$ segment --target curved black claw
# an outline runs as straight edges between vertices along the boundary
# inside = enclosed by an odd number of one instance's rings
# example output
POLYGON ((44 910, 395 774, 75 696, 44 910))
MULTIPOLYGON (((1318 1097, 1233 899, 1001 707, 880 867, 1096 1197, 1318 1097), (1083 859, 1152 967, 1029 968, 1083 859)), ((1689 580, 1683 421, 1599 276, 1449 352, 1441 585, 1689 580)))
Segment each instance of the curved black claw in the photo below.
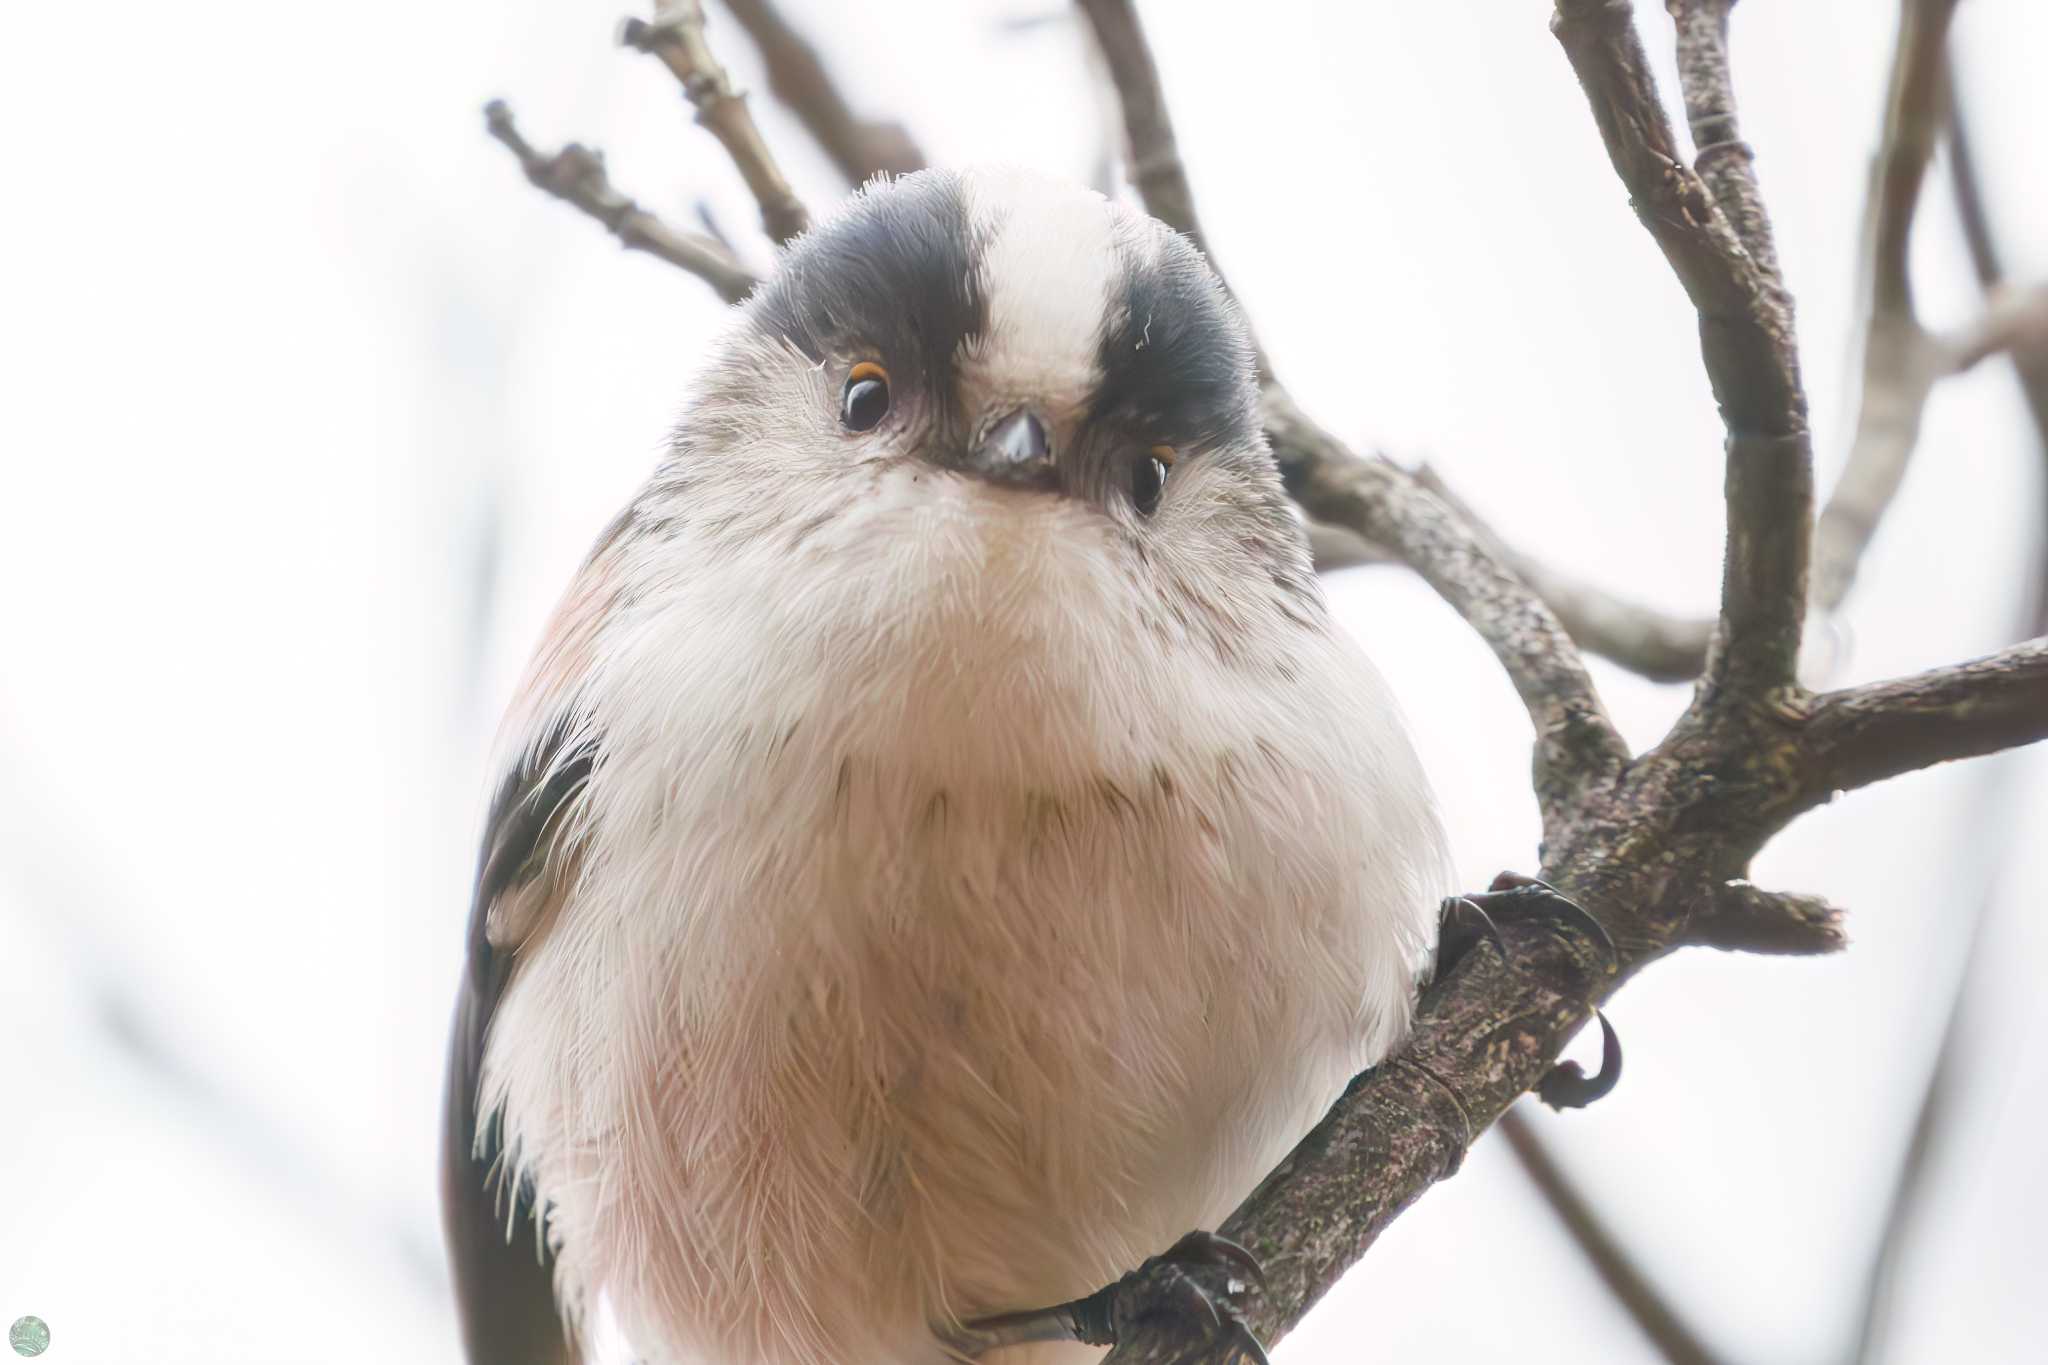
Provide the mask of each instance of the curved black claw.
POLYGON ((1488 891, 1462 897, 1474 903, 1482 912, 1497 919, 1536 917, 1569 922, 1603 947, 1611 963, 1619 965, 1619 950, 1603 924, 1580 904, 1540 880, 1504 871, 1495 878, 1488 891))
POLYGON ((1504 962, 1509 954, 1498 926, 1481 905, 1472 896, 1458 895, 1445 898, 1440 907, 1437 950, 1433 981, 1440 982, 1448 979, 1471 952, 1483 942, 1489 943, 1504 962))
POLYGON ((1535 1092, 1541 1101, 1556 1110, 1584 1108, 1608 1095, 1619 1081, 1622 1069, 1622 1051, 1617 1034, 1603 1012, 1596 1010, 1595 1014, 1602 1031, 1602 1059, 1599 1071, 1589 1078, 1577 1061, 1565 1061, 1554 1066, 1536 1083, 1535 1092))
POLYGON ((969 1358, 994 1347, 1034 1341, 1071 1340, 1094 1346, 1114 1346, 1143 1325, 1182 1323, 1205 1338, 1221 1337, 1235 1357, 1260 1365, 1271 1365, 1264 1349, 1230 1300, 1245 1282, 1265 1286, 1263 1271, 1253 1254, 1234 1241, 1206 1231, 1195 1231, 1111 1284, 1085 1297, 1048 1308, 969 1321, 948 1343, 969 1358), (1196 1273, 1204 1269, 1225 1271, 1225 1292, 1212 1291, 1196 1273))
POLYGON ((1216 1294, 1190 1272, 1190 1267, 1204 1265, 1233 1268, 1248 1262, 1261 1282, 1264 1274, 1243 1248, 1217 1237, 1225 1253, 1204 1245, 1194 1249, 1197 1260, 1172 1259, 1191 1239, 1185 1238, 1176 1247, 1098 1294, 1111 1297, 1107 1305, 1108 1335, 1089 1344, 1114 1346, 1142 1324, 1194 1322, 1195 1330, 1226 1345, 1225 1360, 1240 1359, 1255 1365, 1271 1365, 1264 1348, 1226 1294, 1216 1294))
POLYGON ((1611 965, 1619 965, 1619 953, 1608 931, 1590 912, 1543 881, 1506 871, 1496 877, 1487 891, 1447 897, 1440 907, 1437 957, 1432 983, 1445 982, 1479 943, 1488 942, 1505 962, 1509 955, 1497 921, 1515 918, 1546 918, 1555 923, 1563 920, 1584 933, 1604 949, 1611 965))
POLYGON ((1265 1289, 1266 1281, 1263 1269, 1256 1257, 1242 1245, 1217 1233, 1196 1229, 1186 1234, 1157 1259, 1183 1265, 1208 1265, 1237 1272, 1237 1278, 1265 1289))

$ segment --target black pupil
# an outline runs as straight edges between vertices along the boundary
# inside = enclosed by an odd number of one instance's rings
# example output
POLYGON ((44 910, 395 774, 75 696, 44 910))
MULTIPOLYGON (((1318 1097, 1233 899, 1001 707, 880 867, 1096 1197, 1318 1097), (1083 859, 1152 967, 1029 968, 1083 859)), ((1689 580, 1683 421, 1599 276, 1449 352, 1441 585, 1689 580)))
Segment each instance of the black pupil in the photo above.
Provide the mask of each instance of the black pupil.
POLYGON ((1167 472, 1166 466, 1156 457, 1145 457, 1134 464, 1132 476, 1132 493, 1135 504, 1140 512, 1148 515, 1155 510, 1159 502, 1167 472))
POLYGON ((865 432, 876 426, 889 410, 889 390, 885 380, 875 377, 865 377, 849 383, 844 393, 842 407, 842 422, 849 430, 865 432))

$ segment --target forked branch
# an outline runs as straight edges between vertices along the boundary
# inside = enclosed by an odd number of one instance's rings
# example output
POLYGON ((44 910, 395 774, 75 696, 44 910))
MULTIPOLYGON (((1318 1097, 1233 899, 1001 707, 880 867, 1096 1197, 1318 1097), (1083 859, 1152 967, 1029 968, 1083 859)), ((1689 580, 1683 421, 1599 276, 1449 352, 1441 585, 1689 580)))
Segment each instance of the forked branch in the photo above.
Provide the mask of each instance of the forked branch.
POLYGON ((597 220, 627 248, 648 252, 707 282, 728 304, 742 299, 759 281, 722 243, 708 236, 675 229, 611 185, 601 153, 572 142, 553 155, 544 155, 532 147, 519 132, 510 109, 503 101, 494 100, 485 108, 487 132, 514 153, 530 183, 597 220))
POLYGON ((1859 294, 1864 306, 1859 403, 1852 437, 1839 479, 1820 516, 1815 535, 1814 601, 1825 610, 1839 606, 1852 588, 1859 564, 1903 481, 1918 443, 1926 404, 1940 382, 2008 350, 2038 353, 2048 338, 2048 288, 1996 288, 1979 318, 1947 334, 1931 332, 1918 317, 1909 270, 1909 246, 1927 169, 1948 116, 1947 38, 1958 0, 1901 0, 1900 22, 1888 84, 1880 145, 1871 166, 1859 262, 1859 294))
MULTIPOLYGON (((1789 298, 1749 251, 1701 177, 1682 161, 1626 0, 1558 0, 1552 27, 1585 91, 1614 169, 1628 189, 1638 217, 1657 243, 1698 313, 1704 365, 1725 424, 1728 531, 1720 622, 1701 700, 1710 707, 1723 692, 1753 696, 1793 686, 1804 620, 1812 494, 1812 453, 1789 298)), ((1751 232, 1768 241, 1768 223, 1743 161, 1723 181, 1755 217, 1751 232)), ((1723 71, 1713 95, 1733 127, 1732 91, 1723 71)))

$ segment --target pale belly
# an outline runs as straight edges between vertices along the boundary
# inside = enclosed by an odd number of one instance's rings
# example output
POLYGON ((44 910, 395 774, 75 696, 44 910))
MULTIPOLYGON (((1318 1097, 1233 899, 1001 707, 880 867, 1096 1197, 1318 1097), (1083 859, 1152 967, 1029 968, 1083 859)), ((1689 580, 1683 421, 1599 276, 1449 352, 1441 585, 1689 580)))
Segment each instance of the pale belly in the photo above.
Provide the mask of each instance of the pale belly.
POLYGON ((1374 848, 1372 830, 1402 836, 1347 787, 1344 772, 1222 752, 1037 790, 888 770, 852 759, 807 773, 800 754, 768 785, 733 784, 700 808, 652 810, 668 860, 593 860, 551 932, 514 980, 491 1037, 486 1087, 502 1094, 519 1159, 551 1206, 565 1302, 590 1306, 602 1293, 642 1360, 853 1365, 940 1359, 928 1324, 1059 1302, 1098 1288, 1194 1227, 1214 1226, 1319 1116, 1351 1073, 1381 1056, 1404 1027, 1427 920, 1412 907, 1430 849, 1374 848))

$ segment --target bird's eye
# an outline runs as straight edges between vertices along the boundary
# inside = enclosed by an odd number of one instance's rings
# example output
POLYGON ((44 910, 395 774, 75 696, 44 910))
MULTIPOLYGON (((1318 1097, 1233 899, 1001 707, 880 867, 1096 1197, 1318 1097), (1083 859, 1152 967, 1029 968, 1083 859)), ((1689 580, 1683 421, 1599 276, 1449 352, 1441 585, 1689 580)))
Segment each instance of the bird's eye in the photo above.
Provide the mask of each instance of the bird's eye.
POLYGON ((890 409, 890 392, 887 372, 879 363, 864 361, 852 366, 842 396, 841 419, 843 426, 852 432, 866 432, 878 425, 890 409))
POLYGON ((1134 503, 1140 513, 1149 516, 1158 506, 1169 469, 1177 455, 1172 447, 1161 445, 1154 447, 1133 465, 1131 491, 1134 503))

